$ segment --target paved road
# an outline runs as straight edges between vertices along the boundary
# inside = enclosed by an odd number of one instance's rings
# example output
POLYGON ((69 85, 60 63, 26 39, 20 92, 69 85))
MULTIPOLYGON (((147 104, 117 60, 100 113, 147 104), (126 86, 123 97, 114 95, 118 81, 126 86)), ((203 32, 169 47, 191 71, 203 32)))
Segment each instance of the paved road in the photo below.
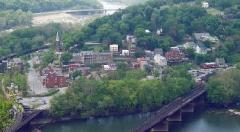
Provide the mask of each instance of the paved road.
POLYGON ((42 94, 48 92, 48 89, 44 87, 41 81, 41 78, 38 72, 33 68, 33 63, 31 59, 29 62, 28 62, 30 66, 28 74, 28 84, 31 90, 31 93, 36 94, 42 94))

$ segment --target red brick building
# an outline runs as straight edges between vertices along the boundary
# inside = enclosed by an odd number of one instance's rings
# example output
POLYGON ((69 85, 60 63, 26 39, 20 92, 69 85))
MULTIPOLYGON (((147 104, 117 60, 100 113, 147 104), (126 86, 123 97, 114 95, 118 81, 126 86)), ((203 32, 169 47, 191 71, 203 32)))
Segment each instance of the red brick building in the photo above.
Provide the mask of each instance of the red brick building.
POLYGON ((168 62, 179 62, 183 60, 185 56, 184 53, 183 53, 179 50, 173 50, 166 52, 165 56, 168 62))
POLYGON ((56 73, 52 72, 48 74, 43 80, 43 85, 48 88, 56 88, 67 87, 68 85, 67 78, 63 76, 57 75, 56 73))

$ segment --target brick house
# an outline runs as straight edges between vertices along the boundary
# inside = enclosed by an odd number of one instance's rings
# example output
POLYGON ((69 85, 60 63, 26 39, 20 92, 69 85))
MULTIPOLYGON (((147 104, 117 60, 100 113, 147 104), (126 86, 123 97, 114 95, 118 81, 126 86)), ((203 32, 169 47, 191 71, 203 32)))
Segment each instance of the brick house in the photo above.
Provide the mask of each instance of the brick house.
POLYGON ((59 75, 56 74, 58 73, 53 72, 52 74, 52 72, 48 74, 43 80, 43 85, 48 88, 56 88, 67 87, 68 85, 67 78, 63 76, 59 75))
POLYGON ((56 88, 67 87, 68 85, 67 77, 66 77, 63 75, 62 74, 60 70, 61 69, 54 69, 50 67, 43 69, 40 73, 40 74, 43 78, 43 85, 48 88, 56 88))
POLYGON ((179 50, 171 50, 167 52, 166 51, 165 56, 168 62, 179 62, 183 61, 184 57, 185 57, 184 53, 179 50))

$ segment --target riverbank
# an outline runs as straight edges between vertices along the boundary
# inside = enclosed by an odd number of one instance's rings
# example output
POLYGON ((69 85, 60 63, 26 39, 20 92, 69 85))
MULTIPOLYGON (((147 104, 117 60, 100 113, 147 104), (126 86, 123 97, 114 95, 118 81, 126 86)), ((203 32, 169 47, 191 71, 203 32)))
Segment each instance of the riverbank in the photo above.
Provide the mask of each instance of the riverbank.
MULTIPOLYGON (((133 128, 140 124, 148 118, 152 114, 148 113, 128 115, 122 116, 113 116, 102 118, 92 118, 85 120, 75 120, 59 122, 43 125, 39 127, 42 132, 64 132, 68 131, 75 132, 112 132, 114 129, 114 132, 130 132, 132 128, 133 128)), ((171 132, 227 132, 239 132, 240 128, 240 120, 239 116, 234 116, 229 113, 227 109, 205 108, 207 109, 202 109, 192 114, 187 114, 187 117, 184 118, 183 122, 175 124, 171 129, 171 132)))

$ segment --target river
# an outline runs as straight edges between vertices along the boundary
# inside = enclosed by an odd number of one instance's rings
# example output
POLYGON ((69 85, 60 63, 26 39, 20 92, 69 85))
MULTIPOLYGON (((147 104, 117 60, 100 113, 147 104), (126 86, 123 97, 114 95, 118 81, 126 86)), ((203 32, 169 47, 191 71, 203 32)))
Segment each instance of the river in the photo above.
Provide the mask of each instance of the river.
MULTIPOLYGON (((51 23, 60 23, 73 25, 76 24, 84 25, 90 21, 94 20, 95 19, 104 15, 110 15, 116 12, 117 11, 107 11, 106 14, 102 14, 102 15, 98 13, 94 13, 90 15, 78 15, 70 13, 64 13, 64 11, 69 11, 67 10, 59 10, 61 11, 45 12, 41 13, 37 13, 33 14, 32 25, 33 26, 38 26, 45 25, 51 23)), ((127 7, 125 4, 117 2, 107 2, 103 0, 97 0, 103 5, 103 9, 123 9, 127 7)), ((4 33, 10 33, 18 29, 28 28, 28 26, 17 26, 19 27, 14 27, 10 29, 0 31, 0 35, 4 33)))
MULTIPOLYGON (((183 122, 179 123, 172 124, 170 132, 240 132, 240 117, 238 116, 232 115, 226 110, 209 109, 198 112, 191 114, 187 114, 185 117, 183 122)), ((72 121, 59 123, 51 124, 46 125, 41 128, 42 132, 128 132, 138 124, 145 120, 149 115, 150 114, 138 114, 134 115, 117 117, 102 118, 96 119, 92 119, 85 121, 72 121)))

